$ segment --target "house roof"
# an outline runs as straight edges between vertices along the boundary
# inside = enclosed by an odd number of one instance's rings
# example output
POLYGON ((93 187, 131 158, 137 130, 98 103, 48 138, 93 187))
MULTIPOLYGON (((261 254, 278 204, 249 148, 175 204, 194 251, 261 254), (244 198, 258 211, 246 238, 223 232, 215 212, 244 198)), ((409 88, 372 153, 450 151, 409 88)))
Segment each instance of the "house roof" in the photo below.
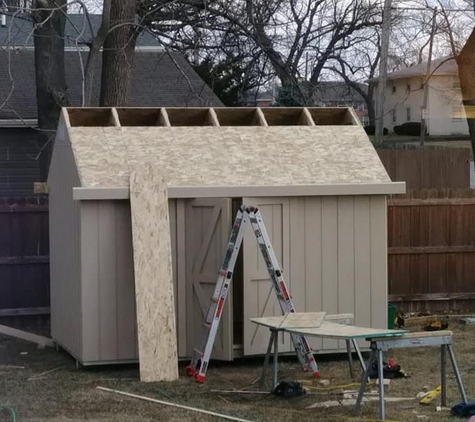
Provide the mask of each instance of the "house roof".
MULTIPOLYGON (((130 106, 152 107, 161 106, 222 106, 220 100, 197 74, 182 55, 175 53, 137 51, 135 55, 133 76, 129 102, 130 106)), ((0 107, 0 119, 33 119, 37 118, 36 101, 36 88, 33 50, 0 50, 0 105, 7 100, 4 108, 0 107), (12 91, 12 78, 14 83, 12 91), (10 61, 11 65, 5 65, 10 61)), ((66 79, 68 96, 70 104, 76 106, 81 106, 82 92, 82 77, 81 64, 78 53, 74 51, 65 51, 65 57, 66 79)), ((96 63, 92 105, 98 105, 101 75, 101 58, 96 63)), ((83 52, 82 56, 85 64, 87 53, 83 52)))
MULTIPOLYGON (((455 59, 446 57, 431 61, 431 69, 430 74, 438 76, 447 75, 454 75, 458 76, 458 67, 455 59)), ((427 72, 427 62, 423 62, 403 69, 398 70, 387 75, 387 79, 392 80, 396 79, 426 76, 427 72)))
MULTIPOLYGON (((232 114, 261 114, 271 124, 276 121, 276 114, 290 112, 296 117, 302 109, 227 109, 168 109, 156 110, 156 116, 150 122, 150 126, 133 127, 129 126, 113 127, 101 125, 110 125, 109 109, 89 110, 88 121, 79 120, 74 109, 64 110, 63 127, 70 120, 71 126, 66 128, 77 165, 81 186, 88 188, 129 188, 130 168, 143 164, 152 163, 166 175, 169 187, 176 188, 181 192, 173 194, 197 197, 197 189, 204 189, 208 195, 229 196, 262 196, 274 195, 284 196, 289 187, 299 187, 308 194, 314 186, 330 187, 326 194, 336 194, 331 188, 337 185, 347 187, 346 193, 340 190, 340 194, 354 194, 356 185, 383 186, 379 194, 394 192, 395 186, 401 191, 401 186, 393 185, 364 129, 353 120, 353 125, 334 121, 334 125, 305 126, 298 123, 282 126, 262 126, 258 119, 249 120, 249 126, 204 126, 214 114, 218 117, 215 121, 230 124, 232 114), (162 113, 168 116, 171 126, 157 126, 158 118, 164 119, 162 113), (193 127, 186 126, 188 118, 193 127), (89 122, 99 126, 89 127, 89 122)), ((313 116, 327 113, 352 113, 345 109, 310 109, 313 116)), ((137 121, 137 119, 127 119, 127 113, 137 113, 132 109, 126 110, 116 109, 121 121, 137 121)))
MULTIPOLYGON (((6 27, 0 26, 0 49, 2 46, 27 47, 34 47, 33 30, 33 25, 29 13, 14 14, 6 14, 6 27)), ((76 39, 79 45, 89 44, 92 39, 92 35, 88 21, 85 19, 85 15, 81 14, 68 14, 65 27, 65 43, 66 47, 76 47, 76 39)), ((137 46, 148 47, 158 47, 159 43, 154 35, 147 31, 142 31, 137 40, 137 46)), ((92 14, 89 15, 91 26, 95 36, 101 24, 102 19, 102 15, 92 14)))
MULTIPOLYGON (((321 81, 316 85, 314 93, 314 97, 316 102, 337 101, 364 101, 364 100, 358 91, 351 85, 343 81, 321 81)), ((365 92, 367 91, 367 85, 358 82, 358 86, 365 92)))

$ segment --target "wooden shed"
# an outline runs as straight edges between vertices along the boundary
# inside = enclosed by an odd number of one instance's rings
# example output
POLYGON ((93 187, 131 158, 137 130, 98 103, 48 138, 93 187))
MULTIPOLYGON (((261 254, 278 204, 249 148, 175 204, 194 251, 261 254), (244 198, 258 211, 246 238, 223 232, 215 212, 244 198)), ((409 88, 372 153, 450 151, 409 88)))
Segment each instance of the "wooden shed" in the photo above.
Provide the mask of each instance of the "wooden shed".
MULTIPOLYGON (((391 182, 371 143, 351 109, 341 108, 146 108, 65 108, 62 112, 50 169, 51 325, 53 339, 84 365, 138 361, 131 217, 129 194, 129 175, 131 167, 152 162, 167 175, 170 216, 179 358, 188 358, 201 335, 202 322, 209 303, 236 209, 242 202, 260 208, 297 309, 301 311, 325 311, 329 313, 355 313, 356 324, 383 328, 387 323, 387 254, 386 195, 405 192, 404 183, 391 182)), ((239 356, 265 353, 269 332, 250 323, 249 318, 281 314, 252 232, 247 232, 244 239, 243 248, 213 358, 229 360, 239 356)), ((341 349, 337 340, 312 341, 316 352, 333 352, 341 349)), ((291 350, 289 339, 283 335, 279 351, 291 350)))

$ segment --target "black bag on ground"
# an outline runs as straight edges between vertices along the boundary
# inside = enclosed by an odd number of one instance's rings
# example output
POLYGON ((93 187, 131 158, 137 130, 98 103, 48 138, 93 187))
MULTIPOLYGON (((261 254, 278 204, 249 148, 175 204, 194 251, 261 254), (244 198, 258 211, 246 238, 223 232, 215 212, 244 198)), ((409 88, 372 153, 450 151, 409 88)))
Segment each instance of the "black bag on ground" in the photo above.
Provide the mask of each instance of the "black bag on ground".
POLYGON ((276 396, 281 397, 296 397, 301 396, 305 394, 305 390, 301 383, 292 381, 281 381, 275 388, 272 393, 276 396))

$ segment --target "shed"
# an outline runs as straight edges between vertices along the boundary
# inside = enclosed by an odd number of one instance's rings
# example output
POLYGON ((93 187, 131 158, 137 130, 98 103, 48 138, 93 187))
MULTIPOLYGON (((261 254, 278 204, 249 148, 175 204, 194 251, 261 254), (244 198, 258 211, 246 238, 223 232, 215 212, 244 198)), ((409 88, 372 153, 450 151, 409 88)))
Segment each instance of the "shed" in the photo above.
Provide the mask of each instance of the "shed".
MULTIPOLYGON (((259 206, 298 311, 325 311, 329 313, 354 313, 356 325, 383 327, 387 325, 387 252, 386 195, 405 192, 404 183, 391 181, 352 109, 335 108, 66 108, 62 111, 50 171, 51 302, 51 326, 53 339, 84 365, 138 361, 131 218, 129 195, 129 175, 131 167, 152 162, 167 175, 170 218, 179 358, 188 358, 201 335, 202 322, 209 303, 236 209, 242 203, 259 206)), ((248 318, 281 314, 252 232, 248 231, 244 236, 243 249, 212 358, 228 360, 238 357, 265 353, 268 332, 251 324, 248 318)), ((343 346, 332 340, 314 340, 312 345, 317 352, 337 352, 343 346)), ((290 340, 283 335, 279 349, 291 351, 290 340)))

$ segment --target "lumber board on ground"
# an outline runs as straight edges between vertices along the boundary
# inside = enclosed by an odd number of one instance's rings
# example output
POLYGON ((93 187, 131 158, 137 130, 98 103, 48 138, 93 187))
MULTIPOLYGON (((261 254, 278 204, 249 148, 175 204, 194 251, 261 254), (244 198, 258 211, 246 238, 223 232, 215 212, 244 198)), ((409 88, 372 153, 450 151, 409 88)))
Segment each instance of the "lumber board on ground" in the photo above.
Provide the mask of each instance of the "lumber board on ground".
POLYGON ((134 259, 136 300, 140 373, 141 380, 146 382, 165 381, 170 381, 178 379, 178 364, 173 285, 171 241, 169 218, 167 190, 165 181, 152 166, 138 166, 132 172, 130 181, 131 187, 131 207, 134 259))
POLYGON ((35 343, 41 346, 45 346, 54 347, 55 345, 54 341, 50 338, 45 337, 24 331, 11 327, 3 325, 0 325, 0 334, 16 338, 35 343))

